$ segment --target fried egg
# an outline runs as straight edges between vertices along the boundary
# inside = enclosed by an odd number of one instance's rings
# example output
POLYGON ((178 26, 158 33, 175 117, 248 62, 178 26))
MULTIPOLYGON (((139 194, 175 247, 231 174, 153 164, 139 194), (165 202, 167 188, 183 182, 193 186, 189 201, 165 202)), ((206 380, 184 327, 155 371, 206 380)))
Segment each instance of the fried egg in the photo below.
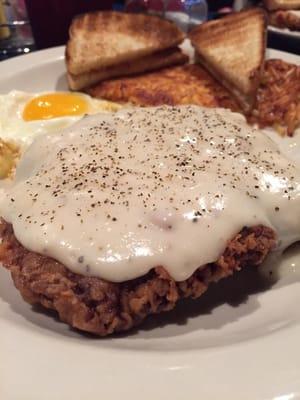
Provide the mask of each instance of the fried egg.
POLYGON ((44 134, 50 134, 73 124, 87 114, 94 114, 98 112, 112 112, 116 111, 121 107, 116 103, 94 99, 91 97, 82 93, 68 92, 29 93, 18 91, 12 91, 7 94, 0 95, 0 180, 9 177, 12 173, 19 157, 23 152, 33 141, 38 136, 44 134))
POLYGON ((18 91, 12 91, 7 94, 0 95, 0 139, 8 141, 13 141, 23 149, 29 146, 35 137, 46 133, 50 133, 69 126, 77 121, 87 114, 92 114, 105 111, 110 112, 118 110, 120 107, 118 104, 100 100, 96 100, 89 96, 81 93, 69 92, 29 93, 18 91))

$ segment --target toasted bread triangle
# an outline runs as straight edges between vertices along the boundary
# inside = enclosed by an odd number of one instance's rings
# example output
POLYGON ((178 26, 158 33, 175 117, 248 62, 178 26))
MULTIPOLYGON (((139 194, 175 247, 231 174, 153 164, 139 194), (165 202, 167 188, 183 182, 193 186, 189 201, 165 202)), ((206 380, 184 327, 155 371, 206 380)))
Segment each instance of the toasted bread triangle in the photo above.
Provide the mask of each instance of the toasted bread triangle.
POLYGON ((266 19, 264 13, 261 9, 252 9, 245 11, 239 12, 218 20, 207 22, 195 28, 189 35, 197 54, 197 60, 202 64, 229 90, 235 95, 245 110, 251 108, 255 99, 255 95, 260 81, 264 59, 266 43, 266 19))
POLYGON ((73 75, 68 72, 68 82, 70 90, 79 90, 86 89, 92 85, 104 80, 114 78, 120 76, 129 76, 166 67, 171 65, 187 63, 188 57, 178 48, 172 48, 174 49, 169 49, 139 58, 133 62, 129 62, 121 63, 117 65, 108 67, 95 71, 78 75, 73 75))
POLYGON ((66 53, 66 59, 68 72, 75 75, 101 69, 103 67, 112 66, 129 61, 163 50, 177 46, 184 38, 183 32, 179 30, 175 24, 171 22, 158 17, 140 14, 130 14, 115 12, 99 12, 84 14, 74 19, 70 28, 70 39, 67 44, 66 53))

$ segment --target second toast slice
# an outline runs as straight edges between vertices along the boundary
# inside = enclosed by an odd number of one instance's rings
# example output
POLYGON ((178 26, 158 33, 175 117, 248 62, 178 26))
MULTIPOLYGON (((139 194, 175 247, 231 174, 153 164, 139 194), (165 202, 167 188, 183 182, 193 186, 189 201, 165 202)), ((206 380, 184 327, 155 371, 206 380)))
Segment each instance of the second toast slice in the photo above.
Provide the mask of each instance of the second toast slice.
POLYGON ((189 35, 192 43, 195 48, 197 60, 207 68, 228 90, 232 92, 246 111, 252 108, 254 102, 257 89, 260 81, 264 60, 266 44, 266 20, 264 12, 260 9, 253 9, 245 11, 239 12, 218 20, 208 22, 198 26, 189 35))

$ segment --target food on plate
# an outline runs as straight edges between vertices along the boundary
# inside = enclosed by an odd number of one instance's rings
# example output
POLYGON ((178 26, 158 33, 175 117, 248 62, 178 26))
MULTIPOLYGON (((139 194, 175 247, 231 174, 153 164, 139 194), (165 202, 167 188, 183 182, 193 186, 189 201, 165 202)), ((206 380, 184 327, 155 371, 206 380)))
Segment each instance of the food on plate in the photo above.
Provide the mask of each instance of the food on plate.
POLYGON ((77 274, 68 269, 62 264, 53 259, 28 250, 22 246, 13 233, 12 226, 2 221, 0 225, 0 236, 2 240, 0 247, 0 259, 11 272, 16 287, 20 292, 25 301, 31 304, 40 304, 46 308, 57 312, 61 320, 78 329, 102 336, 121 331, 125 331, 139 324, 149 315, 172 310, 180 299, 188 297, 197 298, 207 290, 209 285, 229 276, 250 264, 254 267, 260 265, 275 244, 274 234, 271 229, 259 226, 247 229, 245 228, 228 243, 224 252, 216 262, 208 264, 194 273, 191 277, 184 281, 176 282, 166 271, 163 267, 157 267, 142 277, 120 283, 110 282, 104 279, 77 274))
POLYGON ((268 12, 268 20, 269 24, 282 29, 289 29, 293 31, 300 31, 300 0, 264 0, 264 4, 268 12))
POLYGON ((121 107, 118 104, 94 99, 87 95, 80 93, 59 92, 41 93, 29 93, 18 91, 13 91, 7 94, 0 95, 0 138, 6 141, 12 141, 23 150, 32 142, 35 137, 41 134, 49 133, 68 126, 80 119, 86 114, 92 114, 101 111, 115 111, 121 107))
POLYGON ((270 25, 277 27, 282 29, 287 28, 293 31, 300 31, 300 10, 275 10, 277 11, 270 12, 268 16, 268 20, 270 25))
POLYGON ((268 61, 266 70, 264 70, 264 63, 266 39, 266 18, 263 10, 255 8, 230 15, 222 19, 201 24, 190 32, 189 36, 196 51, 196 58, 207 70, 195 64, 162 68, 174 63, 186 63, 187 57, 176 47, 185 37, 173 24, 152 16, 125 14, 115 12, 86 14, 75 19, 70 30, 70 39, 67 46, 67 63, 69 85, 73 89, 81 90, 98 99, 104 98, 112 101, 140 106, 193 104, 211 107, 222 107, 241 112, 247 117, 248 121, 257 123, 261 126, 271 126, 291 136, 298 125, 298 113, 299 97, 295 90, 298 86, 298 68, 282 62, 280 69, 276 61, 268 61), (276 71, 276 84, 273 88, 268 86, 275 78, 276 71), (146 38, 144 31, 146 26, 150 33, 146 38), (144 73, 148 70, 156 69, 160 71, 144 73), (294 85, 292 90, 288 91, 289 85, 294 85), (295 71, 289 75, 288 70, 295 71), (131 78, 125 75, 136 75, 131 78), (127 44, 121 46, 122 41, 127 44))
POLYGON ((16 163, 20 155, 19 147, 14 143, 13 142, 5 141, 0 138, 0 179, 4 179, 10 177, 12 174, 16 165, 16 163))
POLYGON ((116 77, 133 75, 151 70, 155 70, 172 65, 183 64, 188 61, 188 56, 184 54, 180 49, 176 48, 174 49, 170 49, 143 57, 133 62, 132 61, 112 66, 105 67, 98 71, 93 71, 76 76, 77 75, 68 75, 68 81, 71 89, 76 90, 87 88, 93 84, 108 79, 116 77))
POLYGON ((273 127, 282 135, 292 136, 296 129, 300 127, 300 66, 288 63, 281 60, 269 60, 265 62, 265 66, 262 81, 258 91, 256 104, 252 112, 249 116, 249 122, 256 123, 261 127, 273 127))
POLYGON ((88 96, 86 96, 81 93, 57 92, 50 93, 38 94, 31 98, 29 102, 27 102, 23 110, 22 116, 25 121, 42 120, 46 120, 68 116, 73 117, 82 117, 83 115, 96 113, 100 111, 115 111, 119 109, 119 105, 114 103, 110 103, 106 101, 96 101, 88 96))
POLYGON ((191 104, 212 107, 222 107, 229 108, 235 112, 241 109, 235 100, 226 89, 217 82, 208 72, 198 65, 191 64, 188 65, 172 67, 135 77, 123 78, 102 82, 86 90, 92 97, 103 98, 120 103, 128 103, 138 106, 177 105, 191 104))
POLYGON ((74 19, 70 28, 70 37, 66 49, 66 62, 69 86, 73 90, 80 90, 105 79, 143 72, 171 65, 187 62, 188 58, 177 46, 183 41, 184 35, 174 23, 154 16, 139 14, 130 14, 115 12, 97 12, 82 15, 74 19))
POLYGON ((300 9, 300 1, 298 0, 264 0, 264 4, 268 10, 286 9, 290 10, 291 9, 300 9))
POLYGON ((228 89, 238 100, 241 104, 243 108, 247 110, 251 109, 255 100, 257 89, 260 83, 264 60, 266 44, 266 20, 264 12, 260 9, 250 9, 250 10, 234 13, 221 19, 207 22, 198 26, 191 31, 189 36, 196 51, 196 59, 208 69, 210 73, 228 89))
POLYGON ((253 109, 245 113, 230 93, 211 76, 208 72, 198 65, 187 65, 169 68, 159 71, 135 77, 117 79, 103 82, 88 89, 88 93, 93 97, 106 99, 120 103, 128 103, 138 106, 164 105, 162 104, 175 105, 192 104, 210 107, 221 107, 228 108, 233 111, 244 112, 249 122, 257 124, 261 127, 272 127, 282 135, 292 135, 300 124, 299 110, 300 106, 300 67, 281 60, 267 60, 265 65, 253 109))
POLYGON ((206 290, 208 285, 242 268, 260 265, 270 251, 283 249, 300 238, 299 216, 300 174, 296 166, 279 152, 277 145, 260 131, 250 127, 241 115, 224 109, 189 106, 163 107, 129 108, 114 113, 89 116, 64 130, 37 138, 23 156, 17 168, 15 181, 3 191, 0 203, 1 227, 0 261, 11 271, 16 285, 26 301, 56 310, 62 320, 79 329, 101 335, 129 329, 138 324, 150 314, 172 309, 181 297, 198 297, 206 290))
POLYGON ((174 47, 181 43, 184 38, 183 32, 178 29, 176 25, 169 21, 154 16, 139 14, 130 14, 118 12, 96 12, 81 15, 73 20, 70 30, 70 39, 67 45, 66 53, 68 70, 73 74, 78 74, 99 69, 99 67, 113 65, 135 59, 174 47))

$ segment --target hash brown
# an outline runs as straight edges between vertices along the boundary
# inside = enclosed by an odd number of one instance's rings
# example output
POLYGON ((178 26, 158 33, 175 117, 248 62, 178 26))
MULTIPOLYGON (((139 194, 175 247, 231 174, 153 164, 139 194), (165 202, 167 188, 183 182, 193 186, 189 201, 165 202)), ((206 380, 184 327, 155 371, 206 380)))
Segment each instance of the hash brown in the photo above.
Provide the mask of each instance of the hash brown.
POLYGON ((121 103, 130 103, 137 106, 179 105, 186 105, 191 104, 210 107, 222 107, 237 111, 240 109, 236 101, 232 97, 227 90, 214 80, 208 72, 198 65, 191 65, 187 65, 168 68, 159 71, 134 77, 106 81, 96 85, 88 89, 87 93, 94 97, 108 99, 121 103))
POLYGON ((285 135, 292 136, 295 129, 300 126, 300 66, 292 64, 279 60, 266 60, 262 81, 257 94, 256 105, 248 119, 250 123, 257 123, 261 128, 271 126, 275 128, 280 134, 285 135))
MULTIPOLYGON (((178 105, 191 104, 209 107, 222 107, 231 109, 232 111, 243 112, 233 96, 204 69, 198 65, 190 64, 182 66, 172 67, 159 71, 129 78, 106 81, 94 86, 87 90, 90 95, 97 98, 102 98, 121 103, 130 103, 137 106, 178 105)), ((300 66, 274 59, 265 62, 261 83, 258 90, 254 108, 251 113, 245 114, 249 123, 254 123, 262 127, 273 127, 283 135, 292 136, 294 131, 300 124, 300 66)))

